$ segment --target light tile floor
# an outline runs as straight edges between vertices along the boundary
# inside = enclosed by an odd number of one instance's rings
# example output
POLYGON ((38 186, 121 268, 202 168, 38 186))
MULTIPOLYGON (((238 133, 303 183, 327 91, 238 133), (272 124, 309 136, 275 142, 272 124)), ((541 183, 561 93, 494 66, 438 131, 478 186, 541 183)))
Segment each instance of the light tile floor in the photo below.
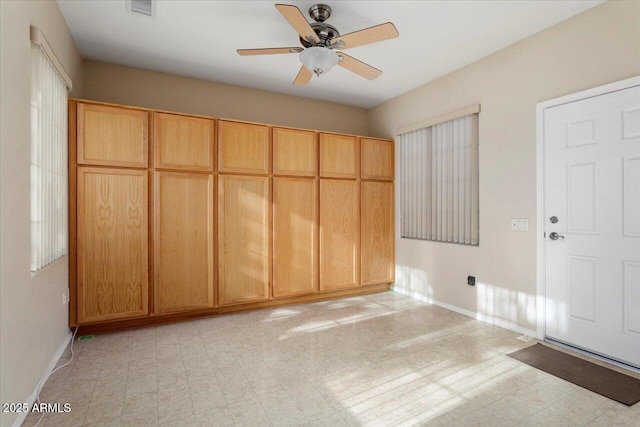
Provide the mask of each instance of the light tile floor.
MULTIPOLYGON (((270 425, 355 426, 435 425, 478 426, 580 426, 640 425, 640 403, 630 408, 511 359, 505 354, 528 345, 516 339, 517 334, 390 291, 367 296, 253 311, 97 336, 93 340, 75 342, 76 357, 73 364, 52 376, 41 393, 42 402, 71 403, 72 412, 45 416, 42 426, 264 426, 270 425)), ((38 418, 32 413, 24 425, 33 426, 38 418)))

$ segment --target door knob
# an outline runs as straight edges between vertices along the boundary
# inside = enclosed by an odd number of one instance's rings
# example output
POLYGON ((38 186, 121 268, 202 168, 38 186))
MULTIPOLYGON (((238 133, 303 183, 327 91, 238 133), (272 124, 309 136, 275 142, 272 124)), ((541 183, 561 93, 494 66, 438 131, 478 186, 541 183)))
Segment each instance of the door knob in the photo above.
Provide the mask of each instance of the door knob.
POLYGON ((552 240, 565 239, 565 236, 561 235, 560 235, 556 232, 552 232, 549 234, 549 238, 552 240))

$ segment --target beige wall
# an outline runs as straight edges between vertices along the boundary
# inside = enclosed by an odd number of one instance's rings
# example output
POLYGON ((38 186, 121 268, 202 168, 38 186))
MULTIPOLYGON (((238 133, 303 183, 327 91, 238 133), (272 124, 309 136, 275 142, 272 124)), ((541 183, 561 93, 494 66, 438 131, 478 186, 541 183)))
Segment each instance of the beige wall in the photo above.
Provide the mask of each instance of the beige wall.
POLYGON ((613 1, 596 7, 481 60, 387 102, 370 111, 369 118, 371 135, 394 138, 397 127, 411 124, 477 103, 481 103, 480 128, 480 248, 403 239, 397 239, 397 288, 474 312, 507 325, 514 325, 531 330, 535 329, 536 257, 536 103, 589 88, 640 75, 640 1, 613 1), (511 232, 510 218, 529 218, 529 232, 511 232), (475 288, 466 285, 466 275, 476 275, 479 283, 475 288))
POLYGON ((84 95, 86 99, 218 117, 313 129, 364 135, 368 135, 368 117, 365 109, 249 88, 218 83, 88 60, 84 60, 84 95))
MULTIPOLYGON (((1 142, 0 153, 0 323, 0 402, 24 402, 30 395, 58 349, 68 335, 67 318, 67 306, 62 304, 62 295, 68 288, 68 270, 66 257, 52 264, 32 277, 30 271, 30 32, 30 25, 39 26, 73 80, 75 97, 82 95, 82 60, 56 3, 48 1, 0 1, 0 138, 1 142)), ((0 425, 7 426, 12 423, 17 414, 2 413, 0 425)))

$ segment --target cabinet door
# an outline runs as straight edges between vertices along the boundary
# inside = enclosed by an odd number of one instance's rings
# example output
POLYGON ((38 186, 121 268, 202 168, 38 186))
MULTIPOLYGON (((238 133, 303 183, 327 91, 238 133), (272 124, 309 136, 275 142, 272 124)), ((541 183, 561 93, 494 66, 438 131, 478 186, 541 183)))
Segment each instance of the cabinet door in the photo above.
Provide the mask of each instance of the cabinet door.
POLYGON ((269 128, 266 126, 235 122, 219 121, 219 171, 223 172, 257 174, 268 174, 270 159, 269 128))
POLYGON ((154 185, 155 197, 155 313, 163 313, 209 307, 213 307, 213 271, 214 261, 213 238, 213 189, 214 179, 213 175, 161 172, 156 172, 154 185))
POLYGON ((315 292, 317 288, 317 201, 316 180, 305 178, 274 178, 273 199, 273 297, 290 296, 315 292))
POLYGON ((273 173, 277 175, 306 176, 312 177, 316 175, 317 167, 317 136, 315 132, 280 128, 273 128, 273 173))
POLYGON ((241 176, 221 175, 219 179, 218 237, 219 263, 219 301, 221 305, 264 300, 269 298, 269 189, 269 178, 241 176))
POLYGON ((148 315, 148 184, 147 171, 79 167, 78 172, 77 257, 78 291, 78 319, 80 324, 148 315))
POLYGON ((357 137, 329 134, 320 134, 320 177, 350 178, 357 178, 358 174, 358 159, 359 147, 357 137))
POLYGON ((361 285, 368 285, 382 283, 390 283, 394 281, 394 212, 393 183, 383 182, 361 182, 361 285))
POLYGON ((162 113, 154 113, 154 124, 155 164, 156 168, 181 169, 200 171, 213 171, 214 159, 213 143, 214 139, 214 121, 207 119, 170 114, 162 113))
POLYGON ((394 150, 393 141, 361 138, 361 173, 362 179, 388 180, 392 181, 394 177, 394 150))
POLYGON ((323 291, 348 288, 358 286, 358 272, 359 258, 358 254, 359 238, 359 184, 355 181, 322 179, 320 183, 320 290, 323 291))
POLYGON ((77 110, 77 164, 116 166, 141 167, 147 168, 148 162, 148 113, 145 111, 107 106, 79 103, 77 110))

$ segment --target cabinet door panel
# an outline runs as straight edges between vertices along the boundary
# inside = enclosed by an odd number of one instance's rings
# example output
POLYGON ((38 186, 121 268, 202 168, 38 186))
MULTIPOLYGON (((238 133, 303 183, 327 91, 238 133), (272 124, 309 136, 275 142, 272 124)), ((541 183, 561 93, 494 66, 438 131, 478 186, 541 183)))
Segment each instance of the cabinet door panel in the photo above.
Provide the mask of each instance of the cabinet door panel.
POLYGON ((77 110, 77 164, 140 167, 147 167, 148 161, 148 113, 144 111, 114 107, 79 103, 77 110))
POLYGON ((273 173, 278 175, 308 176, 312 177, 316 175, 317 165, 317 140, 315 132, 280 128, 273 128, 273 173))
POLYGON ((147 171, 79 167, 78 172, 77 257, 79 323, 143 316, 148 313, 148 186, 147 171))
POLYGON ((213 175, 157 172, 155 178, 155 313, 163 313, 209 307, 213 306, 213 270, 214 262, 213 239, 213 189, 214 179, 213 175))
POLYGON ((394 211, 393 184, 382 182, 362 182, 361 187, 361 279, 362 285, 366 285, 382 283, 390 283, 394 281, 394 223, 393 219, 394 211))
POLYGON ((219 171, 223 172, 257 174, 265 174, 269 173, 270 154, 269 139, 269 128, 266 126, 235 122, 219 121, 219 171))
POLYGON ((362 179, 393 180, 394 176, 394 148, 393 141, 380 140, 363 138, 361 140, 361 173, 362 179))
POLYGON ((220 175, 219 180, 219 206, 218 213, 219 225, 218 229, 219 271, 219 303, 223 305, 269 299, 269 178, 225 175, 220 175))
POLYGON ((357 137, 329 134, 320 134, 320 177, 350 178, 357 178, 359 161, 358 160, 359 146, 357 137))
POLYGON ((273 192, 273 297, 289 296, 315 292, 317 288, 317 238, 316 234, 317 214, 317 203, 316 180, 301 178, 275 178, 273 192))
POLYGON ((181 169, 208 171, 213 171, 214 159, 213 149, 214 133, 214 121, 207 119, 170 114, 162 113, 154 113, 155 164, 157 168, 181 169))
POLYGON ((359 186, 356 181, 334 180, 322 179, 320 183, 320 290, 324 291, 358 286, 358 273, 359 257, 358 253, 359 239, 359 186))

